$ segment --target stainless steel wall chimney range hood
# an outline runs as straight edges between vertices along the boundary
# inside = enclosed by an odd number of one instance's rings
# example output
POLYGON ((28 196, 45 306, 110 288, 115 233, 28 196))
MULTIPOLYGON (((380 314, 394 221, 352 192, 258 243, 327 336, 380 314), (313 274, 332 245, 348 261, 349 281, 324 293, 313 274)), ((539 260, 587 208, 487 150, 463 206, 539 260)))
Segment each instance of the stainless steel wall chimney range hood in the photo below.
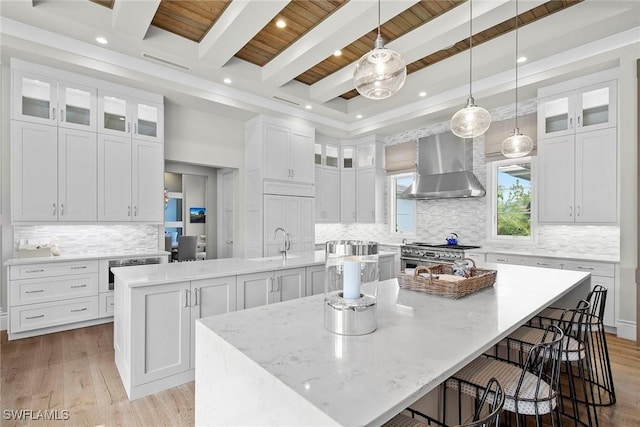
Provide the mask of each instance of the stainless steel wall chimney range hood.
POLYGON ((460 138, 449 131, 441 134, 426 137, 418 139, 418 158, 416 180, 402 193, 401 198, 418 199, 437 199, 448 198, 481 197, 485 195, 486 191, 472 172, 473 164, 473 140, 460 138))

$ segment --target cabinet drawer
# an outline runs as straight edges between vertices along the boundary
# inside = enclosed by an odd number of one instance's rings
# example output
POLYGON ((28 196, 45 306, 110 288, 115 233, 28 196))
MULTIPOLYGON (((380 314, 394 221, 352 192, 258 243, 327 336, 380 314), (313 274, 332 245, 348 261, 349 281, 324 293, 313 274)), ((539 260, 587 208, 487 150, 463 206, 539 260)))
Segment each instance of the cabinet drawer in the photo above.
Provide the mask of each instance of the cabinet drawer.
POLYGON ((520 265, 530 265, 527 261, 526 257, 519 256, 506 254, 487 253, 486 258, 487 262, 492 263, 498 263, 520 265))
POLYGON ((114 292, 108 293, 101 293, 99 296, 99 312, 98 317, 108 317, 114 315, 114 292))
POLYGON ((48 278, 10 281, 10 297, 11 305, 14 306, 80 297, 93 296, 98 294, 98 276, 94 274, 92 275, 85 275, 65 276, 48 278))
POLYGON ((98 270, 98 261, 88 261, 86 262, 68 262, 36 264, 20 265, 15 265, 10 267, 10 280, 43 277, 76 274, 96 273, 98 270))
POLYGON ((535 267, 547 268, 562 269, 565 262, 559 259, 548 258, 534 257, 530 257, 526 259, 527 265, 535 267))
POLYGON ((14 333, 89 320, 96 318, 98 311, 98 296, 81 298, 45 303, 11 307, 10 312, 10 333, 14 333))
POLYGON ((565 269, 570 270, 589 272, 593 275, 597 275, 611 277, 615 277, 615 268, 614 264, 604 263, 589 261, 567 261, 564 266, 565 269))

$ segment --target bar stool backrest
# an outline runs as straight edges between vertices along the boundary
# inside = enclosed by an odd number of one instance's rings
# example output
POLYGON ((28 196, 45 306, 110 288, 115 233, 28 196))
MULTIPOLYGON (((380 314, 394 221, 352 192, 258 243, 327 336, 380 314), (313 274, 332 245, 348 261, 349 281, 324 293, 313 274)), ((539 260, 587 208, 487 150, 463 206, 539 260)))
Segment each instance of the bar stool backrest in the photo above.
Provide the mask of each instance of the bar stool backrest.
POLYGON ((484 427, 499 426, 499 419, 502 412, 505 400, 505 395, 501 385, 495 378, 491 378, 488 383, 477 405, 473 420, 472 422, 458 426, 459 427, 484 427), (482 416, 483 412, 487 412, 488 410, 488 414, 482 416))
POLYGON ((593 316, 597 317, 599 321, 602 321, 604 317, 605 306, 607 293, 607 288, 601 285, 597 285, 587 294, 587 300, 591 306, 590 313, 593 316))

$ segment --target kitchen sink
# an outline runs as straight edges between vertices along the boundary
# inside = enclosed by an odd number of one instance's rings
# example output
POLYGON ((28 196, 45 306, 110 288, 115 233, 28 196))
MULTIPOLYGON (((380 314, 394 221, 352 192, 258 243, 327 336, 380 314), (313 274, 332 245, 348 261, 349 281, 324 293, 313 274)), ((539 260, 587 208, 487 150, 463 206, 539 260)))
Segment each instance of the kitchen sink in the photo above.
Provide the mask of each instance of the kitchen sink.
MULTIPOLYGON (((283 256, 280 255, 276 256, 266 257, 252 258, 247 259, 250 261, 282 261, 282 257, 283 256)), ((301 255, 296 255, 288 254, 286 260, 290 259, 299 258, 300 256, 301 255)))

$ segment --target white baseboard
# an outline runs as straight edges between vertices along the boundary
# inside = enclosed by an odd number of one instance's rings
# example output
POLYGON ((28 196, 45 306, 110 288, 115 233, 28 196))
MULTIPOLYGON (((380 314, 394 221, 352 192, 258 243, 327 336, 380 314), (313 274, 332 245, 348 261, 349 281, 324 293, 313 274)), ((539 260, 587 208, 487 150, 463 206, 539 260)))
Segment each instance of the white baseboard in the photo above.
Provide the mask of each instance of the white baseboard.
POLYGON ((636 322, 629 321, 623 320, 617 320, 617 337, 633 341, 636 341, 636 322))
POLYGON ((0 331, 7 330, 8 328, 8 317, 6 312, 2 313, 0 313, 0 331))

